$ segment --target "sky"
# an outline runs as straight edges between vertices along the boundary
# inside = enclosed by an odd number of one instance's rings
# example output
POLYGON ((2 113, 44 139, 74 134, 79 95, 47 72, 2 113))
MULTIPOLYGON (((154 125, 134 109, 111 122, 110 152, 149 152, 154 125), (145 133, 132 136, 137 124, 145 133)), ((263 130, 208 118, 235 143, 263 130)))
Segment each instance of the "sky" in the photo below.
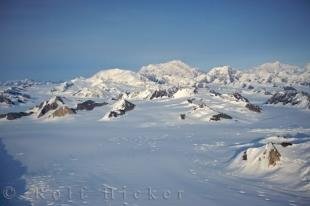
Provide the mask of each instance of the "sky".
POLYGON ((278 60, 284 63, 294 64, 303 66, 310 61, 310 1, 294 0, 261 0, 257 1, 187 0, 146 0, 142 1, 94 0, 87 1, 71 0, 0 0, 0 81, 28 78, 38 80, 65 80, 80 76, 87 77, 102 69, 113 68, 120 68, 134 70, 139 70, 141 66, 153 63, 160 63, 175 59, 179 59, 190 65, 206 71, 214 66, 229 65, 234 68, 243 69, 278 60))

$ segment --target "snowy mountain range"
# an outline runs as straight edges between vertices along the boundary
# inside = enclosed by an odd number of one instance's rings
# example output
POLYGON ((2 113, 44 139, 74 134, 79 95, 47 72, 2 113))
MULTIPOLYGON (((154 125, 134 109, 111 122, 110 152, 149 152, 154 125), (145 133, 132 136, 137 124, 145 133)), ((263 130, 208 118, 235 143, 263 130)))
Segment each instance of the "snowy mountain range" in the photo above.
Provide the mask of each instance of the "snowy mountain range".
MULTIPOLYGON (((1 104, 8 104, 23 103, 29 100, 30 94, 20 92, 29 87, 52 87, 48 93, 51 96, 69 96, 79 98, 103 98, 107 102, 113 99, 117 99, 121 96, 131 99, 151 99, 161 97, 180 97, 191 96, 194 92, 195 88, 207 88, 213 85, 219 85, 216 87, 227 86, 237 90, 241 88, 247 88, 259 93, 272 94, 281 90, 266 91, 266 87, 276 87, 280 88, 293 85, 306 87, 310 85, 310 72, 309 65, 302 69, 297 66, 276 62, 263 64, 251 70, 235 70, 228 66, 217 67, 210 69, 207 73, 192 67, 179 60, 175 60, 164 63, 158 64, 151 64, 143 67, 137 72, 117 68, 104 70, 100 71, 88 78, 80 77, 61 83, 50 83, 37 82, 30 80, 14 81, 2 83, 1 86, 0 98, 1 104)), ((300 94, 303 96, 307 99, 307 95, 300 94)))
POLYGON ((283 64, 279 62, 269 63, 263 64, 252 70, 235 70, 228 66, 216 67, 207 72, 203 72, 184 63, 178 60, 174 60, 166 63, 145 65, 137 72, 119 69, 112 69, 100 71, 88 79, 82 78, 77 78, 63 83, 59 86, 55 87, 54 92, 59 93, 65 92, 65 93, 81 97, 98 97, 118 95, 122 93, 127 92, 164 89, 175 87, 181 88, 188 87, 204 87, 208 84, 212 83, 217 84, 234 86, 238 87, 248 85, 276 85, 310 85, 310 72, 309 68, 302 69, 293 65, 283 64))
POLYGON ((162 84, 170 84, 176 86, 193 86, 200 83, 208 83, 231 84, 233 83, 238 84, 248 83, 275 84, 281 83, 288 84, 298 84, 309 85, 310 81, 310 71, 308 67, 302 69, 297 66, 287 64, 283 64, 277 61, 272 63, 266 63, 250 70, 235 70, 228 66, 216 67, 211 69, 207 72, 203 72, 195 68, 191 67, 179 60, 175 60, 166 63, 154 65, 153 64, 142 67, 138 73, 152 81, 162 84))
MULTIPOLYGON (((185 63, 179 60, 173 60, 165 63, 145 65, 137 72, 117 68, 113 69, 107 69, 100 71, 89 78, 80 77, 63 83, 54 89, 61 91, 64 91, 73 86, 80 88, 90 87, 104 90, 114 86, 117 88, 128 87, 128 90, 133 87, 137 88, 142 87, 154 87, 163 85, 168 86, 186 87, 191 86, 196 86, 203 83, 232 84, 242 85, 243 84, 285 84, 310 85, 310 67, 308 64, 304 69, 294 65, 284 64, 278 61, 270 63, 266 63, 249 70, 238 70, 234 69, 229 66, 224 66, 212 68, 208 71, 204 72, 196 68, 191 67, 185 63)), ((26 79, 27 80, 2 82, 1 85, 6 86, 16 86, 21 85, 25 87, 41 83, 26 79)))
MULTIPOLYGON (((283 198, 289 198, 303 206, 310 196, 309 172, 310 168, 309 156, 310 142, 310 69, 276 62, 263 64, 250 70, 237 70, 228 66, 216 67, 206 72, 190 66, 177 59, 169 62, 144 66, 137 72, 117 68, 100 71, 89 78, 80 77, 60 83, 46 82, 38 82, 30 80, 13 81, 0 84, 0 129, 7 142, 18 146, 14 153, 27 165, 31 165, 33 161, 44 162, 51 161, 43 168, 35 166, 34 171, 47 171, 45 175, 37 176, 35 172, 26 175, 28 189, 21 198, 32 199, 32 205, 52 205, 60 203, 53 199, 43 203, 31 198, 30 189, 45 184, 54 189, 60 189, 57 179, 61 179, 61 185, 76 185, 75 180, 83 180, 88 188, 100 188, 94 185, 101 177, 105 177, 120 189, 125 185, 119 179, 132 186, 136 186, 142 176, 143 184, 150 183, 156 186, 180 187, 184 184, 194 186, 184 189, 205 205, 203 195, 196 196, 196 188, 216 188, 214 196, 221 200, 223 196, 237 190, 238 200, 247 192, 253 194, 249 196, 261 205, 270 199, 278 198, 275 205, 284 205, 283 198), (56 147, 63 147, 60 154, 54 152, 56 147), (39 142, 40 146, 33 147, 34 142, 39 142), (50 145, 56 145, 50 152, 50 145), (156 177, 153 181, 149 174, 156 177), (115 171, 127 171, 122 174, 115 171), (59 159, 64 160, 60 165, 59 159), (261 190, 266 192, 257 194, 261 190)), ((98 205, 100 195, 94 195, 89 204, 98 205)), ((85 202, 77 201, 77 205, 85 205, 85 202)), ((192 200, 183 204, 192 204, 192 200)))

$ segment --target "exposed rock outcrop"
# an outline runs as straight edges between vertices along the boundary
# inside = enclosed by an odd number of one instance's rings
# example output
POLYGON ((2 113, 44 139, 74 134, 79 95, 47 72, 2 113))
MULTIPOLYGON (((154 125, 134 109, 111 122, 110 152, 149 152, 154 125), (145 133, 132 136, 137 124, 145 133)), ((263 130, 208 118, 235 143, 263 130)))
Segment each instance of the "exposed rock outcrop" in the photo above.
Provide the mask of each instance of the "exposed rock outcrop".
POLYGON ((150 98, 151 100, 156 98, 169 97, 169 98, 172 97, 173 97, 173 96, 178 90, 178 88, 174 87, 172 88, 161 90, 155 90, 152 94, 150 98))
POLYGON ((13 120, 26 116, 28 116, 34 113, 32 112, 9 112, 11 113, 4 114, 0 114, 0 119, 6 118, 8 120, 13 120))
POLYGON ((180 118, 181 120, 185 120, 186 116, 185 114, 180 114, 180 118))
POLYGON ((101 103, 97 103, 91 100, 88 100, 81 103, 78 103, 77 106, 76 110, 92 110, 96 107, 98 107, 103 106, 109 104, 105 102, 101 103))
POLYGON ((273 147, 273 148, 268 151, 267 148, 263 154, 267 155, 268 161, 268 166, 275 166, 280 159, 281 155, 274 145, 272 143, 273 147))
POLYGON ((65 116, 69 114, 74 114, 76 113, 75 109, 70 108, 66 106, 63 106, 59 108, 52 113, 52 117, 61 117, 65 116))
POLYGON ((245 97, 243 97, 240 93, 236 92, 232 94, 232 96, 235 100, 236 101, 249 102, 249 100, 245 97))
POLYGON ((242 156, 242 160, 247 160, 247 154, 245 150, 242 156))
POLYGON ((290 142, 283 142, 279 144, 283 147, 291 146, 293 144, 290 142))
POLYGON ((120 99, 122 100, 117 101, 113 106, 111 111, 106 114, 103 118, 103 120, 106 119, 114 118, 125 114, 127 112, 134 109, 136 105, 124 99, 120 99))
POLYGON ((150 98, 151 99, 164 97, 168 97, 168 94, 166 90, 156 90, 156 92, 155 90, 150 98))
POLYGON ((251 161, 247 164, 262 164, 262 167, 273 167, 277 165, 280 160, 281 156, 281 155, 273 143, 267 143, 264 147, 260 148, 250 148, 243 152, 241 156, 242 160, 245 161, 251 161))
POLYGON ((257 105, 255 105, 251 103, 247 103, 245 107, 252 111, 259 113, 261 112, 262 108, 257 105))
POLYGON ((192 104, 195 99, 196 98, 190 98, 186 100, 188 101, 187 102, 191 104, 191 102, 192 104))
POLYGON ((266 95, 271 95, 273 94, 269 91, 265 90, 264 93, 266 95))
POLYGON ((281 103, 284 105, 290 104, 294 106, 294 105, 299 106, 303 108, 310 109, 310 96, 308 93, 304 92, 300 92, 293 90, 286 90, 288 91, 283 91, 275 93, 272 97, 267 100, 266 104, 276 104, 281 103))
POLYGON ((19 96, 30 99, 31 98, 30 95, 23 93, 21 93, 25 90, 24 89, 16 87, 10 87, 3 91, 3 93, 17 97, 19 96))
POLYGON ((268 143, 264 145, 259 147, 257 147, 249 148, 239 153, 237 157, 235 157, 230 166, 230 168, 232 168, 244 174, 264 174, 270 171, 273 171, 281 164, 281 160, 282 156, 276 146, 272 143, 268 143))
POLYGON ((50 100, 42 102, 39 106, 38 109, 39 111, 37 117, 39 118, 43 116, 47 113, 52 110, 55 110, 60 106, 64 105, 64 102, 62 98, 58 96, 55 97, 50 99, 50 100))
POLYGON ((59 96, 55 96, 46 101, 44 101, 38 106, 32 109, 31 111, 36 114, 37 118, 48 117, 61 117, 65 116, 69 114, 74 114, 76 113, 76 109, 68 107, 65 103, 63 98, 59 96))
POLYGON ((126 114, 125 113, 125 111, 123 110, 118 110, 116 111, 110 111, 109 115, 108 113, 108 118, 118 117, 118 116, 126 114))
POLYGON ((9 105, 13 105, 16 104, 12 101, 10 101, 12 100, 2 94, 0 94, 0 103, 3 103, 9 105))
POLYGON ((286 91, 297 91, 294 87, 290 86, 285 86, 282 88, 286 91))
POLYGON ((221 93, 218 92, 214 90, 209 90, 210 94, 214 96, 221 96, 221 93))
POLYGON ((2 114, 0 115, 0 119, 3 118, 7 118, 5 119, 12 120, 17 119, 22 117, 27 116, 34 114, 36 114, 37 118, 40 118, 44 116, 51 117, 62 117, 71 114, 75 114, 76 110, 65 105, 64 101, 61 97, 57 96, 56 96, 46 101, 44 101, 38 106, 26 112, 11 112, 6 114, 2 114))
POLYGON ((234 93, 233 93, 229 95, 223 95, 223 98, 227 98, 226 99, 239 104, 245 107, 251 111, 259 113, 263 110, 262 109, 260 106, 253 104, 245 97, 240 94, 241 93, 236 92, 234 93))
POLYGON ((14 87, 10 87, 0 92, 0 103, 3 103, 9 105, 15 105, 19 103, 25 103, 31 98, 30 95, 23 93, 24 88, 14 87))
POLYGON ((222 113, 217 114, 213 115, 210 119, 212 121, 218 121, 222 119, 231 119, 233 118, 229 115, 222 113))

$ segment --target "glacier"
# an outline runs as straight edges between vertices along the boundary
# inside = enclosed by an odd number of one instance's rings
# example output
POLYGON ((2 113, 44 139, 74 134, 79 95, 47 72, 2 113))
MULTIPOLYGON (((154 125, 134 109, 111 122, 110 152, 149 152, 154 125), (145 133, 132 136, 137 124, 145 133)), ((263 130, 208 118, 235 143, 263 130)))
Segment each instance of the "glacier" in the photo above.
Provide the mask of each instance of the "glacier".
POLYGON ((310 74, 309 65, 304 68, 278 62, 266 63, 248 70, 240 70, 225 66, 215 67, 206 72, 190 66, 179 60, 143 66, 138 72, 116 68, 102 70, 90 77, 80 77, 60 83, 50 82, 38 82, 30 80, 4 82, 0 83, 0 96, 10 99, 0 103, 0 132, 1 177, 0 185, 2 193, 0 200, 1 205, 188 205, 233 205, 237 204, 266 205, 308 205, 310 200, 310 96, 310 74), (6 119, 9 113, 19 114, 21 112, 32 112, 28 115, 12 120, 6 119), (67 114, 63 110, 53 115, 60 108, 66 108, 67 114), (87 103, 92 109, 81 109, 87 103), (17 101, 26 95, 25 101, 17 101), (116 115, 110 115, 113 111, 116 115))

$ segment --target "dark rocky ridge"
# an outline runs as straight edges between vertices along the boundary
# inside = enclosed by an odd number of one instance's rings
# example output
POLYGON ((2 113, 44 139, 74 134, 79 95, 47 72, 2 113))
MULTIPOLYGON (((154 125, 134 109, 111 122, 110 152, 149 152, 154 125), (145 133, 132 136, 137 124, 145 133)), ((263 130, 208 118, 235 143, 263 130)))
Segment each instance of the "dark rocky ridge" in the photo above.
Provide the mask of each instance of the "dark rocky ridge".
POLYGON ((266 104, 276 104, 281 103, 284 105, 290 104, 292 105, 296 105, 300 104, 302 100, 298 97, 304 97, 307 101, 307 109, 310 109, 310 96, 308 93, 304 92, 300 92, 293 90, 285 90, 287 91, 283 91, 275 93, 273 96, 266 101, 266 104))
POLYGON ((251 103, 247 103, 245 107, 252 111, 259 113, 262 111, 262 108, 257 105, 255 105, 251 103))
POLYGON ((56 102, 58 101, 62 103, 63 105, 64 103, 64 102, 62 98, 58 96, 56 96, 54 101, 51 103, 48 102, 50 101, 45 101, 40 104, 39 107, 40 111, 38 115, 38 119, 39 118, 43 116, 47 113, 52 110, 56 110, 60 105, 56 102))
POLYGON ((14 105, 16 104, 12 101, 10 101, 12 100, 2 94, 0 94, 0 103, 4 103, 10 105, 14 105))
POLYGON ((6 118, 8 120, 13 120, 26 116, 32 115, 34 113, 32 112, 9 112, 11 113, 4 114, 0 114, 0 119, 6 118))
POLYGON ((221 96, 221 93, 218 92, 214 90, 209 90, 210 93, 215 96, 221 96))
POLYGON ((285 86, 282 88, 286 91, 297 91, 294 87, 290 86, 285 86))
POLYGON ((283 147, 292 146, 292 143, 290 142, 283 142, 279 144, 283 147))
POLYGON ((232 98, 233 96, 235 100, 238 101, 249 102, 249 100, 245 97, 243 97, 240 93, 236 92, 232 94, 232 98))
POLYGON ((191 102, 192 104, 195 99, 196 98, 190 98, 186 100, 188 101, 187 102, 191 104, 191 102))
POLYGON ((105 102, 101 103, 97 103, 91 100, 87 100, 81 103, 78 103, 77 106, 76 110, 92 110, 96 107, 98 107, 103 106, 109 104, 105 102))
MULTIPOLYGON (((82 103, 78 104, 76 110, 75 108, 71 108, 65 105, 64 101, 60 96, 56 96, 54 100, 51 103, 50 100, 49 100, 41 102, 39 106, 37 106, 37 107, 39 111, 37 117, 40 118, 47 114, 48 112, 53 111, 51 114, 51 117, 62 117, 71 114, 75 114, 79 110, 92 110, 94 107, 106 105, 108 103, 96 103, 92 100, 88 100, 82 103)), ((5 114, 0 114, 0 119, 6 118, 8 120, 13 120, 26 116, 32 115, 35 112, 31 111, 29 112, 12 112, 5 114)), ((131 109, 129 108, 127 104, 127 109, 131 109)))
POLYGON ((231 116, 224 113, 221 113, 213 115, 210 119, 212 121, 218 121, 222 119, 232 119, 232 117, 231 116))
POLYGON ((247 98, 243 96, 239 93, 236 92, 232 94, 232 97, 237 101, 241 101, 246 103, 245 107, 251 111, 259 113, 263 110, 262 109, 260 106, 250 103, 250 102, 247 98))
POLYGON ((169 97, 169 98, 173 96, 178 90, 178 88, 176 87, 172 87, 174 88, 170 88, 165 90, 155 90, 152 94, 150 98, 151 100, 156 98, 169 97))
POLYGON ((15 105, 19 103, 24 103, 28 101, 31 97, 30 95, 23 93, 24 89, 23 88, 15 87, 10 87, 0 92, 0 103, 4 103, 10 105, 15 105))

